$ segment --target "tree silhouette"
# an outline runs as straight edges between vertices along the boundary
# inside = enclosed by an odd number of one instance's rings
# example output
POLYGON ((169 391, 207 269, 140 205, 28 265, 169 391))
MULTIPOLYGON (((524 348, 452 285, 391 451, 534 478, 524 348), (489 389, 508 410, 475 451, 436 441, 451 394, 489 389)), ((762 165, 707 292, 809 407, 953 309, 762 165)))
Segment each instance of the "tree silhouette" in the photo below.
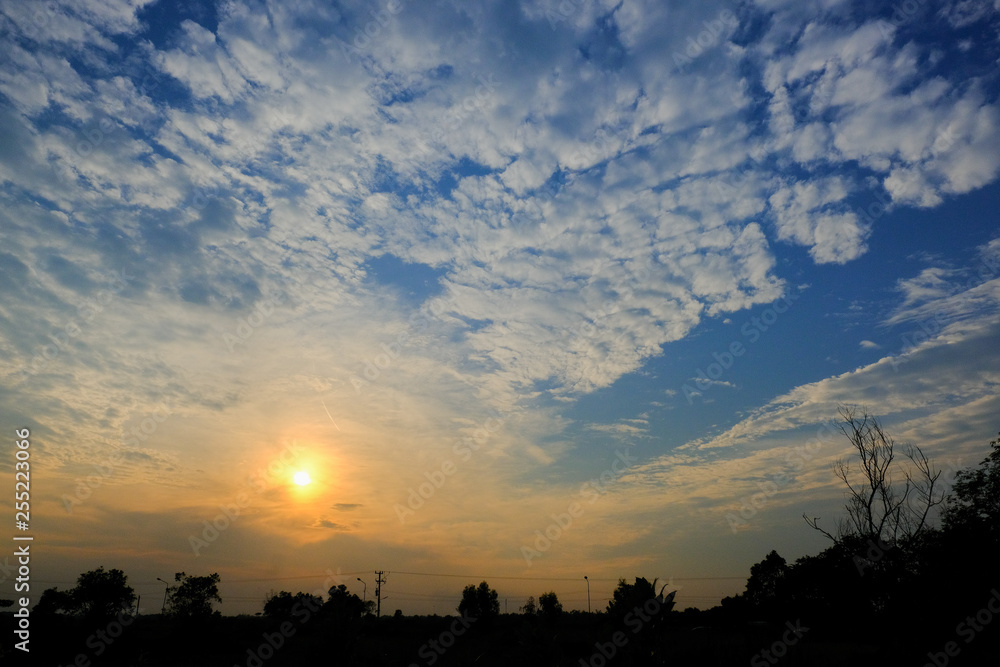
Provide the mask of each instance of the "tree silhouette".
POLYGON ((91 622, 105 622, 124 612, 131 612, 136 598, 134 591, 127 583, 127 576, 119 569, 104 570, 103 566, 79 575, 76 587, 65 591, 60 591, 55 587, 44 590, 34 610, 38 614, 67 614, 85 617, 91 622))
POLYGON ((980 538, 995 544, 1000 543, 1000 438, 990 442, 991 452, 980 464, 979 468, 960 471, 957 475, 952 494, 948 500, 942 515, 943 529, 950 531, 965 531, 977 533, 980 538))
POLYGON ((355 594, 349 592, 346 585, 342 584, 330 588, 328 592, 329 596, 322 609, 337 622, 343 623, 357 621, 368 611, 368 606, 355 594))
POLYGON ((533 596, 529 596, 525 604, 519 610, 524 614, 529 615, 533 615, 538 612, 538 608, 536 604, 535 600, 533 596))
POLYGON ((43 591, 38 603, 34 608, 33 612, 40 615, 61 613, 66 614, 71 614, 75 612, 75 608, 71 593, 71 591, 59 591, 56 587, 52 587, 43 591))
POLYGON ((68 592, 70 608, 76 613, 95 620, 109 620, 122 612, 131 612, 135 599, 134 590, 127 585, 127 578, 123 571, 116 569, 106 570, 102 567, 83 573, 78 578, 76 587, 68 592))
POLYGON ((902 465, 895 460, 895 442, 883 429, 878 419, 864 410, 842 405, 838 410, 841 417, 841 430, 856 450, 860 461, 856 466, 842 460, 837 463, 836 474, 848 488, 847 515, 839 521, 835 535, 818 525, 819 518, 804 517, 807 523, 836 543, 859 538, 862 543, 869 541, 883 549, 907 545, 925 528, 932 509, 944 501, 944 493, 935 488, 941 472, 935 471, 919 447, 907 446, 904 451, 910 465, 902 465))
POLYGON ((462 598, 457 610, 462 614, 480 619, 488 619, 498 616, 500 608, 497 591, 490 588, 486 581, 482 581, 478 587, 470 584, 463 589, 462 598))
POLYGON ((293 595, 285 590, 270 596, 264 603, 263 612, 265 616, 280 618, 290 618, 294 613, 305 609, 312 613, 319 610, 323 604, 322 599, 317 596, 301 592, 293 595))
POLYGON ((658 579, 654 579, 652 583, 642 577, 637 577, 634 584, 628 584, 624 578, 620 579, 607 608, 608 615, 617 620, 621 620, 637 609, 643 609, 648 601, 655 601, 662 611, 669 611, 674 606, 673 593, 663 596, 666 585, 662 587, 659 594, 655 591, 658 579))
POLYGON ((168 588, 169 610, 171 614, 181 617, 194 618, 205 618, 213 615, 212 603, 222 601, 218 591, 218 585, 220 581, 220 576, 217 572, 207 576, 196 577, 188 575, 184 572, 175 573, 175 580, 179 585, 168 588))
POLYGON ((539 598, 539 609, 541 614, 548 618, 553 619, 559 616, 563 610, 561 603, 559 602, 555 592, 548 592, 542 594, 539 598))
POLYGON ((620 650, 615 658, 615 664, 630 665, 648 665, 673 664, 673 660, 668 658, 668 648, 665 644, 665 633, 659 631, 664 627, 669 611, 674 607, 674 591, 664 597, 665 584, 657 594, 658 579, 651 581, 638 576, 632 585, 621 578, 606 609, 609 619, 616 629, 627 632, 628 641, 620 650))
POLYGON ((750 577, 747 582, 745 594, 748 604, 753 608, 764 613, 768 613, 774 610, 782 601, 783 586, 789 569, 785 560, 773 549, 761 562, 752 566, 750 570, 750 577))
POLYGON ((992 450, 977 467, 963 470, 958 473, 952 491, 942 513, 942 530, 929 535, 924 542, 925 562, 923 563, 926 580, 944 580, 950 584, 940 594, 943 609, 974 609, 983 602, 977 598, 982 590, 989 590, 996 585, 996 565, 1000 560, 1000 438, 989 443, 992 450))

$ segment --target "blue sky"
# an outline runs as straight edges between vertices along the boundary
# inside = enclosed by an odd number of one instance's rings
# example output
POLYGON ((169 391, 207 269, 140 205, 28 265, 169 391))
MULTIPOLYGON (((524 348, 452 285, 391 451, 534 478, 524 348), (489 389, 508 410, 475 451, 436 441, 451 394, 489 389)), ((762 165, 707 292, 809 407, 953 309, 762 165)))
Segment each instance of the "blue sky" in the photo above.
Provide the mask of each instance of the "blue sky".
POLYGON ((556 2, 213 3, 74 0, 37 5, 0 1, 0 197, 0 422, 32 429, 34 528, 42 541, 36 577, 63 586, 97 565, 124 568, 144 595, 175 571, 222 573, 226 612, 255 611, 266 590, 320 585, 333 572, 398 571, 393 603, 407 613, 451 610, 461 586, 489 574, 511 601, 555 589, 568 607, 584 608, 583 574, 606 599, 618 577, 673 577, 681 606, 708 606, 741 589, 750 566, 774 547, 790 559, 824 548, 800 515, 836 517, 843 499, 831 466, 850 450, 825 427, 843 404, 866 405, 900 441, 922 445, 948 478, 980 460, 999 424, 1000 183, 1000 4, 993 2, 556 2), (764 488, 764 504, 736 526, 731 519, 764 488), (311 473, 308 487, 290 483, 298 469, 311 473), (426 575, 469 574, 466 583, 426 575))

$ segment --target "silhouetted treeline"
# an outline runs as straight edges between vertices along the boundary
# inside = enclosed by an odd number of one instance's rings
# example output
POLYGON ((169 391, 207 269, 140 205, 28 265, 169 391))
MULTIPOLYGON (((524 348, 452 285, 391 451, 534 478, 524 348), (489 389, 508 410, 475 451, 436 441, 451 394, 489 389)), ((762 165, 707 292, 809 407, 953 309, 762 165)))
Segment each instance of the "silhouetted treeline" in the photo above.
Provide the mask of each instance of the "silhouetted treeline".
MULTIPOLYGON (((773 550, 751 568, 744 592, 709 610, 674 610, 674 592, 653 579, 620 580, 608 607, 596 613, 565 611, 552 591, 528 599, 518 614, 501 614, 497 594, 485 581, 456 593, 455 615, 374 617, 372 607, 342 586, 331 587, 327 596, 283 591, 270 595, 258 616, 223 617, 211 609, 218 597, 218 574, 198 577, 177 573, 165 614, 133 616, 134 595, 122 571, 98 569, 81 575, 76 587, 68 591, 48 590, 33 611, 30 661, 18 663, 39 665, 188 667, 318 665, 485 667, 497 665, 598 667, 677 665, 762 666, 887 665, 994 665, 1000 650, 1000 440, 992 442, 990 454, 979 466, 959 472, 945 503, 939 474, 918 449, 907 450, 907 464, 895 468, 895 445, 872 416, 843 411, 845 433, 857 447, 860 459, 840 468, 849 492, 845 515, 832 530, 820 519, 807 516, 807 522, 832 540, 828 549, 790 563, 773 550), (931 509, 940 512, 940 521, 932 520, 931 509)), ((0 631, 11 637, 15 618, 3 612, 0 631)), ((3 643, 2 663, 18 664, 10 643, 3 643)))
POLYGON ((940 473, 916 450, 912 458, 915 469, 894 470, 892 440, 871 415, 845 413, 845 432, 861 452, 855 471, 863 483, 850 483, 846 518, 841 520, 836 534, 827 533, 833 544, 819 554, 788 563, 774 550, 752 568, 744 594, 727 598, 711 613, 728 621, 739 619, 778 623, 788 619, 800 620, 811 628, 810 639, 842 639, 870 649, 871 656, 895 664, 943 666, 947 664, 996 664, 1000 651, 1000 439, 990 442, 991 452, 977 467, 959 471, 949 496, 940 489, 940 473), (941 506, 941 527, 934 527, 926 519, 927 509, 941 506))

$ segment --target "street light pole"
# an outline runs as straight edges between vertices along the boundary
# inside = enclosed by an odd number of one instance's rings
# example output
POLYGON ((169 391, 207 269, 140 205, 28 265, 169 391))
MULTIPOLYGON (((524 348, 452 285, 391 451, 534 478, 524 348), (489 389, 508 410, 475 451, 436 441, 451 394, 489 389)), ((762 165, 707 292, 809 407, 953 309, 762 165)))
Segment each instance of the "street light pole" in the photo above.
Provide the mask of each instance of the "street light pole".
POLYGON ((587 582, 588 596, 588 613, 592 612, 591 611, 591 602, 590 591, 589 578, 585 574, 584 578, 587 582))
POLYGON ((169 588, 169 583, 162 579, 157 576, 157 580, 167 584, 167 586, 164 593, 163 602, 161 606, 161 614, 163 614, 165 610, 165 605, 169 588))
POLYGON ((366 595, 367 585, 365 581, 364 581, 358 577, 357 580, 362 583, 363 583, 364 587, 363 596, 363 602, 366 602, 366 595))

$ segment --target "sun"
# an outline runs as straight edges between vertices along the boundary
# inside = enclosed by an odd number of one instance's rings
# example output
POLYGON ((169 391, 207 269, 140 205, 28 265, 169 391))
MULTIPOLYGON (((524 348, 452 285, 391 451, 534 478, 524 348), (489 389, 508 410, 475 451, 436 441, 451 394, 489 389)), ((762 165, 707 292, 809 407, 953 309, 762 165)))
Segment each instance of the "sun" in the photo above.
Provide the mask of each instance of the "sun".
POLYGON ((304 471, 299 471, 294 474, 293 480, 297 485, 301 486, 305 486, 311 483, 311 478, 308 472, 304 471))

